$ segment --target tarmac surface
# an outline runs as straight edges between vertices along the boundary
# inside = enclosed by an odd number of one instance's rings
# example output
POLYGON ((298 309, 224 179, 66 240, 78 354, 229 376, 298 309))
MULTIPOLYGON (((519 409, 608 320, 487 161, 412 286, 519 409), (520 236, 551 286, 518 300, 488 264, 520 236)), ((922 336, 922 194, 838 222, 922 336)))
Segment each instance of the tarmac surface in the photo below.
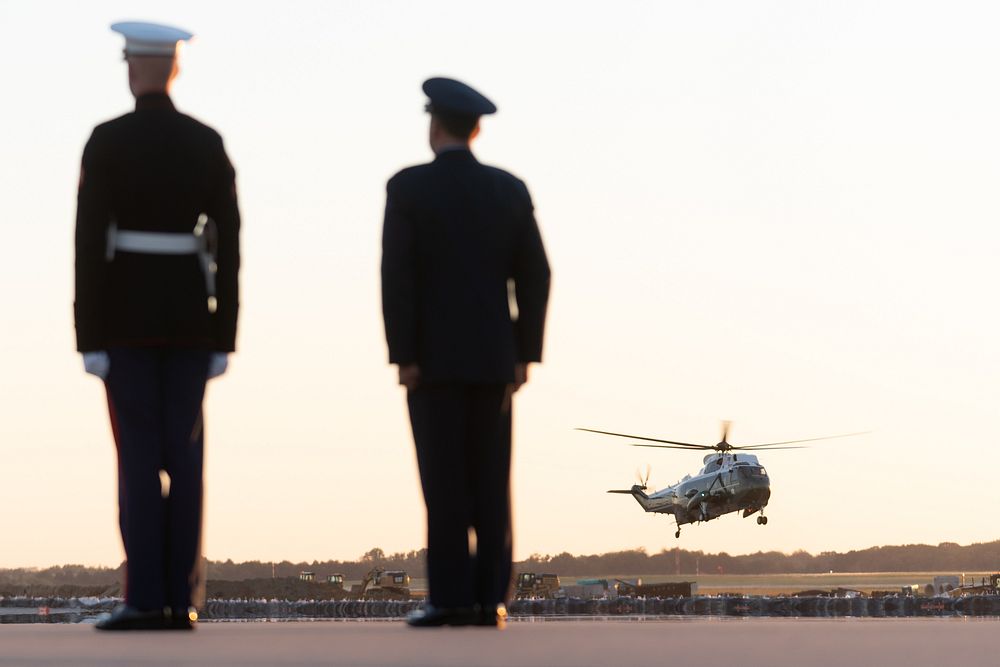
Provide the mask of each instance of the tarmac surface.
POLYGON ((341 622, 201 623, 195 632, 146 632, 100 633, 88 624, 0 625, 0 666, 75 666, 269 666, 276 665, 307 666, 518 667, 606 666, 640 664, 757 667, 874 665, 878 667, 971 666, 1000 665, 1000 619, 704 619, 650 620, 616 620, 524 621, 510 623, 505 631, 476 628, 409 629, 399 622, 341 622))

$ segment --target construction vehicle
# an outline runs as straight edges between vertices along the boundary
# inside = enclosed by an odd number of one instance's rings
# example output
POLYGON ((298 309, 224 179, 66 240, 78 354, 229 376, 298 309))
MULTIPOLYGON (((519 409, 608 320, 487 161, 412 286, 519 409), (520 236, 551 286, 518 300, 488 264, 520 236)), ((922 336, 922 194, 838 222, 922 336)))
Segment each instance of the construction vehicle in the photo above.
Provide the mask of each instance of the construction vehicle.
POLYGON ((411 596, 410 587, 411 579, 407 573, 401 570, 393 571, 386 571, 380 567, 375 567, 367 573, 360 583, 353 585, 349 594, 350 599, 365 600, 409 600, 411 596))
POLYGON ((344 575, 340 573, 335 573, 327 576, 326 582, 332 587, 343 590, 344 586, 344 575))
POLYGON ((581 578, 576 580, 575 584, 562 586, 567 597, 583 599, 599 599, 603 598, 612 599, 619 597, 616 587, 606 579, 588 578, 581 578))
POLYGON ((975 578, 971 578, 971 582, 954 589, 946 593, 951 597, 962 597, 970 595, 996 595, 1000 594, 1000 573, 989 575, 989 583, 984 576, 978 586, 975 582, 975 578))
POLYGON ((526 572, 518 575, 515 599, 550 599, 566 597, 557 574, 539 574, 526 572))
POLYGON ((691 597, 697 595, 698 585, 694 582, 669 582, 649 584, 643 584, 641 578, 634 581, 616 579, 616 587, 619 595, 634 597, 658 597, 662 598, 673 597, 691 597))

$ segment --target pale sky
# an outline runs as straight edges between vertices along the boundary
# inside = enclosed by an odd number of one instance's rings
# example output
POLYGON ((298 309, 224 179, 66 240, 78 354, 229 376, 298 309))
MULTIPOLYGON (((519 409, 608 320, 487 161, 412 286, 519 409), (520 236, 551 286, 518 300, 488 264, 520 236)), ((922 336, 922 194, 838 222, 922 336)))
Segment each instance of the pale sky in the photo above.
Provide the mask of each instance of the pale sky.
POLYGON ((378 284, 384 182, 401 167, 430 159, 420 83, 435 74, 464 79, 498 103, 474 149, 481 160, 513 171, 530 185, 554 275, 544 361, 517 399, 514 471, 515 555, 674 547, 743 553, 761 550, 844 550, 880 544, 990 541, 1000 537, 990 518, 1000 502, 996 468, 1000 317, 996 307, 1000 164, 1000 7, 991 2, 840 1, 592 2, 41 2, 0 0, 4 97, 0 109, 0 295, 0 536, 0 567, 75 563, 116 565, 122 558, 116 515, 114 451, 100 382, 82 372, 72 324, 72 244, 79 157, 93 125, 131 110, 119 37, 107 27, 117 20, 152 20, 184 27, 199 35, 183 52, 175 104, 221 132, 237 170, 243 221, 242 311, 237 354, 207 396, 206 555, 213 559, 305 560, 356 557, 376 545, 391 553, 424 546, 424 513, 403 394, 386 362, 378 284), (802 438, 871 429, 871 435, 760 455, 773 481, 768 526, 733 515, 674 534, 672 518, 643 513, 633 499, 604 492, 631 485, 636 467, 652 466, 651 484, 660 488, 700 468, 698 453, 630 448, 623 441, 572 431, 579 426, 713 444, 722 419, 733 419, 733 444, 802 438))

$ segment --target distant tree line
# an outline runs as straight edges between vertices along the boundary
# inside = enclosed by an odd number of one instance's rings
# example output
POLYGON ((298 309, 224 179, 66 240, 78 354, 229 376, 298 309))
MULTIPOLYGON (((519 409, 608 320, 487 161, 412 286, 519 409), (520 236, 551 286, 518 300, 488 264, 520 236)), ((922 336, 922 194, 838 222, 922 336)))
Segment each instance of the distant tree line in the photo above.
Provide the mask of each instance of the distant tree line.
POLYGON ((56 566, 42 569, 32 568, 0 569, 0 586, 16 584, 99 586, 117 582, 123 570, 124 564, 117 568, 97 567, 91 567, 80 565, 70 565, 56 566))
POLYGON ((342 573, 347 580, 359 580, 374 567, 381 567, 387 570, 405 570, 413 576, 423 576, 426 564, 426 549, 386 555, 381 548, 373 548, 356 560, 350 561, 331 560, 327 561, 297 562, 285 561, 277 562, 249 561, 235 564, 232 560, 220 561, 208 561, 208 580, 236 581, 250 579, 297 577, 303 571, 313 572, 318 580, 324 580, 329 574, 342 573))
MULTIPOLYGON (((640 549, 589 555, 534 555, 514 565, 518 571, 551 572, 570 577, 589 576, 678 574, 683 575, 723 573, 732 574, 804 574, 833 572, 913 572, 924 571, 979 572, 1000 570, 1000 541, 962 546, 954 543, 876 547, 843 553, 825 552, 814 555, 801 550, 790 554, 773 551, 740 555, 671 549, 652 554, 640 549)), ((209 561, 207 569, 209 582, 297 578, 302 571, 314 572, 318 584, 331 574, 343 574, 346 580, 359 580, 373 567, 405 570, 413 576, 421 577, 425 571, 426 549, 386 555, 380 548, 373 548, 354 561, 271 562, 259 561, 209 561)), ((60 594, 83 590, 92 595, 116 593, 123 567, 109 568, 67 565, 40 569, 32 568, 0 569, 0 596, 45 589, 60 594)))
POLYGON ((117 568, 91 567, 80 565, 65 565, 41 569, 35 568, 0 569, 0 596, 61 596, 65 597, 96 596, 119 596, 124 564, 117 568))
POLYGON ((567 553, 550 556, 534 555, 516 565, 520 571, 550 571, 563 576, 587 576, 621 574, 712 574, 716 573, 739 574, 816 574, 830 572, 924 572, 932 571, 969 572, 1000 570, 1000 541, 963 546, 948 542, 937 545, 911 545, 876 547, 843 553, 825 552, 815 555, 800 550, 789 554, 775 551, 736 555, 679 549, 665 550, 651 555, 640 549, 594 555, 574 555, 567 553))

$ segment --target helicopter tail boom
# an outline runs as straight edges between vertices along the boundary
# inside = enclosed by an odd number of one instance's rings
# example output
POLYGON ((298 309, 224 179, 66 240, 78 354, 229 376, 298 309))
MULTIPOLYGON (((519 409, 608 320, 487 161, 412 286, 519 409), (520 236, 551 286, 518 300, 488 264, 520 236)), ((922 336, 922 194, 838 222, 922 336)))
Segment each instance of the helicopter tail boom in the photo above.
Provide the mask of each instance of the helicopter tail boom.
POLYGON ((626 490, 620 489, 610 490, 606 493, 625 494, 632 495, 643 508, 646 512, 655 511, 652 506, 649 496, 645 492, 645 485, 633 485, 630 489, 626 490))

